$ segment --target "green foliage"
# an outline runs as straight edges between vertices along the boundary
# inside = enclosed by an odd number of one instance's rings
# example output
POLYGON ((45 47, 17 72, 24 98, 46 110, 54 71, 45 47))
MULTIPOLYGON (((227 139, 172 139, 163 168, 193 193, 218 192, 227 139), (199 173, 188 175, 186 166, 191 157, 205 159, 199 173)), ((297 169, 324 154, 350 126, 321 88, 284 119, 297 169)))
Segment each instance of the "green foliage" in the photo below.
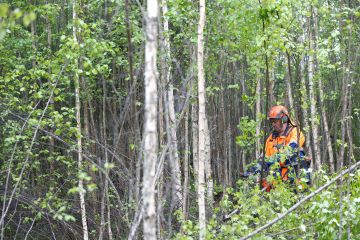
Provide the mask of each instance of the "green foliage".
MULTIPOLYGON (((257 184, 248 180, 238 180, 236 189, 229 188, 224 191, 224 195, 218 207, 214 211, 214 216, 209 219, 207 226, 207 239, 238 239, 248 234, 271 220, 276 218, 295 204, 302 198, 311 193, 312 188, 304 192, 296 192, 287 182, 278 182, 275 186, 269 193, 260 191, 257 184), (231 218, 225 220, 222 218, 237 209, 240 210, 235 214, 231 215, 231 218)), ((280 221, 254 237, 256 239, 337 239, 339 231, 339 189, 334 183, 326 190, 315 196, 313 200, 306 202, 299 208, 280 221)), ((349 223, 351 232, 351 238, 356 239, 360 233, 360 217, 357 211, 359 211, 360 193, 359 183, 360 171, 356 172, 345 177, 345 182, 349 181, 349 187, 343 186, 343 197, 342 202, 344 209, 342 228, 346 228, 349 223), (351 191, 349 196, 348 188, 351 191)), ((196 239, 198 234, 197 230, 198 226, 196 221, 191 221, 182 221, 182 233, 175 236, 174 239, 196 239)), ((331 177, 325 175, 320 179, 322 184, 326 183, 331 177)), ((345 230, 343 232, 345 238, 348 236, 345 230)))
MULTIPOLYGON (((34 220, 34 229, 27 238, 42 239, 38 232, 50 235, 49 221, 57 237, 73 238, 78 236, 81 225, 78 200, 78 192, 85 192, 91 238, 97 238, 101 215, 99 207, 103 191, 104 171, 109 173, 108 178, 114 181, 108 193, 113 232, 116 226, 122 226, 120 238, 125 238, 137 205, 135 198, 138 193, 134 186, 137 174, 141 174, 137 155, 142 153, 140 137, 143 120, 143 89, 145 25, 142 6, 130 1, 129 12, 134 82, 130 82, 130 64, 125 1, 82 1, 77 20, 72 22, 72 1, 5 1, 0 4, 0 163, 0 183, 5 186, 9 169, 9 190, 17 186, 5 225, 5 238, 24 238, 26 233, 21 234, 21 229, 29 229, 34 220), (75 117, 74 76, 79 76, 82 126, 89 129, 89 133, 83 133, 84 166, 77 166, 76 138, 78 134, 75 117), (103 130, 107 131, 107 145, 111 162, 104 164, 103 130), (102 119, 102 100, 105 99, 106 119, 102 119), (74 42, 73 25, 78 28, 77 38, 74 42), (78 179, 84 180, 83 190, 78 187, 78 179), (62 236, 64 227, 73 235, 62 236), (123 168, 129 168, 126 178, 123 168), (104 95, 103 82, 107 90, 104 95), (107 128, 102 125, 105 120, 107 128)), ((324 107, 331 118, 329 122, 332 143, 337 149, 344 145, 346 151, 353 147, 355 160, 359 153, 360 134, 352 130, 353 146, 340 140, 340 125, 344 117, 352 124, 354 129, 360 129, 359 85, 356 85, 359 69, 356 49, 359 41, 359 9, 355 6, 343 5, 341 1, 251 0, 220 0, 206 2, 205 57, 206 91, 213 152, 217 158, 238 156, 234 147, 222 146, 223 128, 234 130, 234 119, 240 118, 236 142, 247 157, 254 152, 257 124, 264 119, 263 115, 255 116, 255 102, 259 97, 263 109, 265 105, 265 78, 267 57, 276 102, 283 102, 286 97, 287 58, 285 54, 290 54, 294 100, 301 100, 300 112, 314 104, 308 99, 301 99, 307 92, 308 84, 300 85, 300 78, 308 79, 308 55, 315 58, 314 80, 315 94, 318 94, 318 79, 323 81, 324 107), (348 75, 352 92, 352 116, 340 116, 342 101, 342 82, 348 75), (316 33, 316 48, 309 50, 308 33, 316 33), (224 109, 226 122, 219 118, 219 109, 224 109), (318 10, 318 30, 315 26, 314 10, 318 10), (257 85, 261 87, 261 93, 256 92, 257 85), (304 69, 299 69, 302 60, 304 69)), ((208 222, 209 239, 238 239, 277 216, 313 189, 302 189, 305 178, 301 184, 290 186, 271 174, 266 179, 277 184, 276 189, 269 193, 260 192, 254 175, 246 181, 239 180, 236 187, 224 190, 216 181, 224 183, 223 169, 219 167, 214 175, 216 196, 224 195, 208 222), (223 215, 237 208, 241 211, 226 222, 221 221, 223 215)), ((190 93, 189 86, 196 88, 196 55, 198 2, 189 0, 168 1, 169 30, 159 37, 159 61, 165 58, 161 38, 169 37, 171 49, 171 76, 176 104, 182 106, 182 97, 190 93)), ((277 224, 253 239, 336 239, 340 230, 339 189, 334 185, 277 224)), ((350 194, 344 194, 343 230, 345 239, 347 223, 351 226, 351 239, 359 239, 359 172, 351 174, 350 194)), ((195 183, 191 178, 189 187, 191 204, 189 218, 185 221, 184 216, 178 215, 181 226, 180 232, 175 234, 178 239, 197 239, 199 228, 196 219, 195 183)), ((318 171, 315 175, 320 185, 332 177, 318 171)), ((231 158, 234 164, 228 167, 233 177, 238 170, 238 159, 231 158)), ((280 161, 284 161, 290 150, 285 148, 285 153, 280 155, 280 161)), ((196 105, 196 94, 190 98, 190 105, 196 105)), ((314 121, 321 126, 322 120, 319 115, 314 121)), ((270 171, 276 171, 280 163, 275 163, 270 171)), ((163 218, 167 219, 168 215, 166 202, 163 218)), ((180 157, 186 153, 179 144, 180 157)), ((163 75, 159 63, 159 80, 163 75)), ((179 140, 184 131, 179 128, 179 140)), ((163 198, 168 201, 166 190, 163 198)), ((325 146, 323 137, 320 145, 325 146)), ((212 162, 212 166, 221 166, 212 162)))
POLYGON ((246 150, 249 150, 253 148, 256 141, 256 140, 260 138, 262 136, 257 136, 256 133, 257 122, 252 119, 248 119, 250 118, 246 116, 241 118, 239 123, 237 127, 240 131, 240 135, 236 137, 236 143, 241 147, 246 150))

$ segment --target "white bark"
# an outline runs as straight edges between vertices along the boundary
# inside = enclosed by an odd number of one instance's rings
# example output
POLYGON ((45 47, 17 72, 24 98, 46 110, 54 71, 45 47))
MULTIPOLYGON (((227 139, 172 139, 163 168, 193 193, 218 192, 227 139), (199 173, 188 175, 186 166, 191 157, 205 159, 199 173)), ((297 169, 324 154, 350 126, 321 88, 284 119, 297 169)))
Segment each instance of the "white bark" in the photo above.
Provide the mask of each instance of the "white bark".
MULTIPOLYGON (((308 96, 307 85, 305 79, 305 60, 304 53, 301 57, 300 66, 300 80, 301 84, 300 85, 301 100, 301 105, 303 116, 303 131, 308 134, 305 134, 306 140, 306 154, 312 159, 313 159, 313 155, 311 145, 311 135, 309 123, 308 104, 309 100, 308 96)), ((304 28, 304 32, 300 39, 301 43, 304 43, 305 39, 306 31, 306 26, 305 22, 303 26, 304 28)))
POLYGON ((199 110, 199 140, 198 144, 199 148, 199 156, 198 179, 198 196, 199 218, 199 239, 201 240, 205 239, 206 233, 206 222, 205 199, 205 164, 207 155, 206 154, 206 118, 205 85, 205 78, 203 62, 204 59, 203 34, 205 22, 205 0, 200 0, 199 5, 199 16, 198 35, 198 39, 197 43, 198 47, 197 55, 198 75, 198 88, 199 110))
POLYGON ((255 153, 257 161, 259 159, 260 159, 261 150, 262 148, 260 136, 261 132, 261 99, 261 83, 260 78, 258 73, 257 79, 256 92, 256 123, 257 121, 256 130, 256 151, 255 153))
MULTIPOLYGON (((80 114, 81 112, 80 93, 79 76, 77 71, 75 70, 74 74, 75 96, 76 121, 77 123, 77 139, 78 161, 78 168, 79 174, 81 173, 83 168, 82 163, 83 158, 82 147, 82 139, 81 132, 82 134, 81 125, 81 118, 80 114)), ((86 216, 85 197, 85 191, 83 185, 83 181, 80 177, 78 183, 80 203, 81 215, 83 230, 83 240, 89 240, 88 233, 87 220, 86 216)), ((77 11, 76 13, 77 4, 76 0, 73 0, 73 34, 74 42, 78 44, 77 35, 76 21, 77 19, 77 11)), ((78 64, 78 60, 79 59, 75 58, 75 67, 77 68, 78 64)))
POLYGON ((191 111, 192 129, 192 152, 193 160, 194 176, 196 184, 196 188, 197 190, 198 177, 199 157, 198 150, 199 152, 198 145, 199 136, 198 129, 198 117, 197 104, 193 104, 191 107, 191 111))
POLYGON ((143 136, 144 138, 144 152, 143 185, 142 194, 144 211, 143 224, 144 239, 156 239, 156 214, 155 191, 155 174, 157 158, 158 139, 157 138, 157 99, 157 68, 156 64, 158 29, 157 30, 158 22, 158 0, 147 0, 146 29, 145 61, 145 109, 144 132, 143 136))
MULTIPOLYGON (((324 103, 324 94, 321 76, 318 79, 319 94, 320 104, 321 114, 324 130, 325 140, 329 158, 330 172, 334 172, 335 168, 334 167, 334 155, 331 142, 328 124, 325 106, 324 103)), ((314 14, 315 32, 314 39, 315 45, 314 43, 315 51, 315 56, 317 56, 317 44, 318 26, 317 9, 315 6, 314 10, 314 14)))
POLYGON ((185 113, 184 120, 184 128, 185 142, 184 161, 184 168, 183 166, 184 172, 183 192, 183 199, 182 208, 184 219, 187 220, 188 218, 188 202, 187 202, 189 190, 189 141, 188 136, 189 138, 188 119, 188 110, 187 108, 185 113))
POLYGON ((303 129, 306 134, 305 133, 306 141, 306 152, 308 156, 312 159, 313 159, 313 155, 311 145, 311 135, 309 123, 308 102, 308 96, 307 91, 305 78, 304 74, 305 70, 305 66, 304 57, 302 57, 300 64, 300 70, 301 74, 300 78, 301 84, 301 92, 302 100, 301 105, 302 103, 303 123, 303 129))
POLYGON ((205 145, 206 156, 205 161, 205 175, 207 190, 206 189, 207 203, 208 209, 211 213, 212 211, 214 201, 213 194, 213 182, 211 164, 211 149, 210 136, 208 122, 206 118, 205 129, 206 138, 205 145))
POLYGON ((168 118, 169 120, 167 128, 169 133, 169 137, 168 141, 170 142, 169 153, 169 157, 171 169, 172 179, 172 205, 179 206, 179 203, 182 202, 182 198, 181 175, 180 166, 178 154, 178 149, 176 129, 176 119, 175 110, 174 106, 173 85, 170 79, 171 73, 171 62, 170 43, 168 35, 169 33, 169 24, 167 14, 168 13, 167 2, 166 0, 162 0, 162 6, 163 22, 164 34, 163 41, 165 53, 165 72, 165 80, 168 87, 167 95, 168 99, 167 103, 168 113, 168 118))
POLYGON ((270 100, 269 102, 269 106, 272 106, 277 103, 276 102, 277 98, 276 100, 274 92, 275 78, 275 71, 273 67, 271 69, 270 67, 269 73, 270 71, 269 84, 269 96, 270 100))
MULTIPOLYGON (((287 70, 286 84, 287 86, 287 93, 289 104, 288 109, 291 111, 289 112, 295 113, 294 103, 292 91, 292 85, 291 68, 291 64, 290 53, 288 52, 286 52, 287 64, 286 66, 287 70)), ((294 118, 295 120, 296 116, 294 113, 294 118)))
POLYGON ((319 170, 321 166, 321 159, 319 145, 319 140, 317 117, 317 104, 314 83, 314 72, 315 68, 314 63, 313 52, 312 52, 314 48, 312 36, 312 31, 310 22, 310 18, 308 22, 309 40, 309 51, 310 51, 308 63, 308 69, 309 91, 309 96, 311 104, 310 105, 310 112, 311 116, 310 120, 312 131, 313 140, 314 156, 313 162, 315 165, 315 170, 319 170))

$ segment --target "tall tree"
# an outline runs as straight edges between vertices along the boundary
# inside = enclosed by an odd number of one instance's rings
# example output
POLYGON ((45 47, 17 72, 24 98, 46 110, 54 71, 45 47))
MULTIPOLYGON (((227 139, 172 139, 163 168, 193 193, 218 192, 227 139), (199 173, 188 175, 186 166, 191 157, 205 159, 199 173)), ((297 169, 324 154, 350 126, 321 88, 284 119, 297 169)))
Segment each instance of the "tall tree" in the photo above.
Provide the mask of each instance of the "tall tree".
POLYGON ((158 113, 157 92, 157 50, 158 28, 158 0, 147 0, 146 25, 145 65, 145 114, 143 138, 144 138, 144 149, 143 182, 142 196, 144 212, 143 225, 144 239, 156 239, 156 213, 155 190, 155 172, 156 168, 158 144, 157 129, 157 117, 158 113))
MULTIPOLYGON (((176 131, 177 125, 174 102, 174 97, 173 90, 174 92, 173 81, 171 78, 171 54, 169 32, 168 8, 166 0, 162 0, 163 29, 163 35, 164 57, 165 55, 164 64, 164 73, 165 81, 167 88, 167 100, 165 106, 167 109, 167 132, 169 148, 169 159, 171 170, 172 185, 171 190, 172 188, 171 212, 174 207, 180 208, 182 199, 181 175, 179 158, 178 151, 178 146, 177 135, 176 131)), ((169 214, 170 219, 173 214, 169 214)))
MULTIPOLYGON (((314 82, 314 75, 315 67, 314 56, 313 54, 314 48, 313 29, 311 25, 311 18, 308 18, 308 23, 307 27, 309 32, 309 45, 308 68, 308 72, 309 92, 310 103, 311 102, 310 108, 311 122, 310 120, 311 125, 313 141, 314 157, 314 162, 316 171, 317 170, 319 170, 321 166, 321 159, 319 145, 319 133, 317 119, 318 115, 317 114, 317 107, 316 94, 314 82)), ((311 14, 312 12, 312 7, 311 9, 311 14)))
MULTIPOLYGON (((319 103, 321 114, 321 121, 323 124, 325 139, 326 146, 329 158, 329 167, 331 172, 334 172, 335 168, 334 167, 334 155, 330 135, 328 123, 328 119, 326 113, 326 109, 324 101, 325 96, 324 93, 322 81, 322 77, 320 75, 317 79, 318 83, 319 95, 319 103)), ((314 6, 314 14, 313 12, 314 20, 314 38, 313 36, 314 42, 314 57, 316 62, 318 61, 317 57, 318 47, 318 43, 317 45, 318 39, 318 10, 316 6, 314 6)))
MULTIPOLYGON (((77 123, 77 140, 78 162, 79 179, 78 181, 79 193, 80 201, 81 215, 83 230, 83 239, 85 240, 89 239, 87 221, 85 201, 85 192, 83 184, 83 180, 81 176, 83 171, 83 163, 82 138, 81 133, 82 135, 81 120, 81 111, 80 92, 80 88, 78 70, 78 59, 74 57, 74 63, 75 69, 74 74, 75 96, 76 121, 77 123)), ((78 31, 77 27, 78 23, 77 13, 78 5, 77 1, 73 0, 73 38, 75 45, 78 45, 78 36, 77 38, 78 31)))
POLYGON ((206 134, 207 130, 206 128, 207 122, 206 111, 205 88, 204 58, 204 32, 206 12, 205 11, 205 0, 200 0, 199 5, 199 13, 198 34, 197 47, 198 45, 197 54, 198 78, 198 98, 199 108, 198 127, 199 131, 198 152, 199 156, 198 163, 199 163, 198 170, 198 197, 199 219, 199 239, 201 240, 205 239, 206 229, 206 222, 205 199, 205 166, 207 154, 206 153, 206 134))

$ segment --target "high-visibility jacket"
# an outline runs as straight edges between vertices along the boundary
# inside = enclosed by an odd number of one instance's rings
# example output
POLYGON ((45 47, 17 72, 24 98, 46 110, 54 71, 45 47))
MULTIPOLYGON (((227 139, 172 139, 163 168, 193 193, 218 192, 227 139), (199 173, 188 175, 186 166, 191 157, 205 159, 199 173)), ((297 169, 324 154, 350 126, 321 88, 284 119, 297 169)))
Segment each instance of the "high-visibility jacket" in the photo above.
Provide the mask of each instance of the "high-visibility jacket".
POLYGON ((273 133, 268 137, 266 143, 265 156, 272 162, 278 161, 280 164, 280 169, 279 169, 281 176, 282 180, 288 180, 288 176, 289 168, 288 168, 296 159, 297 155, 297 151, 300 151, 300 157, 304 156, 304 152, 302 150, 305 142, 305 138, 302 132, 295 126, 288 124, 286 129, 282 135, 280 135, 273 133), (282 153, 286 160, 281 160, 280 154, 282 153))

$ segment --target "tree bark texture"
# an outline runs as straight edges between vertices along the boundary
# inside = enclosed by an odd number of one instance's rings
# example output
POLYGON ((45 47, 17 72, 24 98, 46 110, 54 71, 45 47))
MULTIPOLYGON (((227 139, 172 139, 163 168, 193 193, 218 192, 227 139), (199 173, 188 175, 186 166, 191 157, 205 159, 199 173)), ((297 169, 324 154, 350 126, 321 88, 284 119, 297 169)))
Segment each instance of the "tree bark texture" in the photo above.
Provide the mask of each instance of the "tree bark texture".
POLYGON ((147 0, 146 29, 145 60, 145 112, 144 135, 143 133, 144 141, 144 150, 143 183, 142 195, 144 211, 143 223, 144 239, 156 239, 156 213, 155 190, 155 174, 157 158, 158 139, 157 132, 157 115, 158 111, 157 86, 157 50, 158 28, 158 0, 147 0))
POLYGON ((205 23, 205 0, 200 0, 199 5, 199 13, 198 34, 198 38, 197 42, 198 46, 197 54, 198 76, 198 89, 199 111, 198 126, 199 124, 199 136, 198 145, 199 153, 198 180, 198 197, 199 219, 199 239, 201 240, 205 239, 206 229, 206 222, 205 199, 205 166, 207 154, 206 153, 206 121, 207 123, 206 114, 205 85, 204 60, 204 39, 203 39, 205 23))
POLYGON ((315 89, 314 82, 314 71, 315 69, 313 52, 312 51, 314 50, 313 43, 313 37, 310 18, 308 20, 309 42, 309 51, 310 51, 308 63, 308 71, 309 93, 309 98, 311 103, 310 106, 310 113, 311 117, 310 119, 313 141, 314 157, 313 162, 315 165, 315 170, 319 170, 321 166, 321 158, 319 146, 319 133, 317 119, 318 116, 317 111, 317 105, 315 89))
MULTIPOLYGON (((78 162, 78 170, 80 175, 83 170, 83 165, 82 138, 81 133, 82 135, 81 122, 81 112, 80 91, 79 76, 77 71, 78 65, 78 59, 74 57, 74 64, 76 67, 74 74, 75 96, 76 121, 77 123, 77 140, 78 162)), ((83 180, 80 176, 78 183, 79 192, 80 204, 82 224, 83 230, 83 240, 89 240, 88 232, 87 219, 86 213, 85 198, 85 191, 83 185, 83 180)), ((73 0, 73 38, 75 43, 78 44, 77 34, 78 30, 76 26, 77 14, 77 4, 76 0, 73 0)))
MULTIPOLYGON (((318 83, 319 95, 319 104, 321 112, 321 117, 322 117, 321 121, 323 124, 323 130, 325 137, 326 148, 328 153, 329 159, 329 168, 331 172, 334 172, 335 168, 334 167, 334 156, 330 134, 326 112, 326 108, 324 100, 325 95, 324 94, 323 86, 322 82, 322 78, 320 75, 317 79, 318 83)), ((313 39, 314 39, 314 54, 316 61, 317 59, 317 54, 318 48, 317 44, 318 40, 318 20, 317 7, 314 7, 314 14, 313 12, 314 20, 314 29, 315 27, 314 35, 313 39)))
POLYGON ((176 119, 174 101, 174 97, 173 93, 174 89, 172 81, 170 78, 171 76, 171 60, 169 35, 169 23, 167 15, 168 13, 167 0, 162 0, 163 27, 164 31, 163 43, 164 47, 165 63, 164 65, 165 71, 164 70, 166 85, 168 86, 167 95, 167 99, 168 99, 166 107, 168 108, 168 124, 167 128, 169 137, 168 141, 170 145, 169 150, 169 159, 171 168, 172 182, 172 208, 175 207, 179 208, 182 201, 182 197, 181 176, 180 166, 178 154, 178 147, 176 129, 177 124, 176 119))

